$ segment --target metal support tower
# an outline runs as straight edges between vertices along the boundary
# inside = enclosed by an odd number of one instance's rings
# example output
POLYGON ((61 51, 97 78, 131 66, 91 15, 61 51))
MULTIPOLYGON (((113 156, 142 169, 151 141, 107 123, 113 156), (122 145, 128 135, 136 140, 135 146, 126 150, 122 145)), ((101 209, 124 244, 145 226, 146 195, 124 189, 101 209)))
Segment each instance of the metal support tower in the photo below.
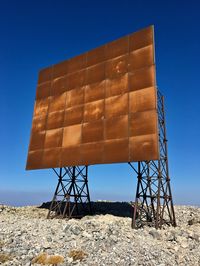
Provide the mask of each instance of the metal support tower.
POLYGON ((153 226, 158 229, 162 227, 163 224, 171 224, 172 226, 176 226, 175 214, 174 209, 171 190, 170 185, 170 179, 168 169, 167 141, 166 136, 165 118, 164 107, 164 98, 158 90, 157 95, 158 121, 159 133, 159 144, 160 156, 159 160, 144 161, 138 162, 136 168, 133 163, 129 163, 130 165, 136 173, 138 178, 137 185, 135 201, 133 205, 132 227, 135 228, 141 227, 146 224, 147 225, 153 226))
POLYGON ((61 217, 62 218, 80 217, 84 215, 83 214, 92 212, 89 192, 88 185, 88 166, 78 167, 80 166, 75 166, 71 167, 64 167, 59 169, 59 171, 53 168, 54 171, 58 177, 58 182, 50 207, 47 218, 61 217))

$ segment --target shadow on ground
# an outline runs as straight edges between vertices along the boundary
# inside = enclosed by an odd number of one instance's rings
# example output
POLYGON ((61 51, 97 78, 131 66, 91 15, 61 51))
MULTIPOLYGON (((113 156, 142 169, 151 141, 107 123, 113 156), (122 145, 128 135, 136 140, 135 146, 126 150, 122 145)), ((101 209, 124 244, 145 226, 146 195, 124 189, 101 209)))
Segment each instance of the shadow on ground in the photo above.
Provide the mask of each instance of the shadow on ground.
MULTIPOLYGON (((129 202, 91 202, 92 214, 90 214, 89 207, 89 205, 85 203, 83 207, 79 202, 78 205, 78 216, 81 217, 79 216, 83 217, 87 215, 98 215, 103 214, 101 215, 110 214, 115 216, 124 217, 131 217, 132 212, 132 208, 129 202)), ((45 202, 38 208, 43 208, 48 209, 50 208, 51 202, 45 202)), ((76 208, 74 208, 74 213, 73 213, 76 218, 77 215, 76 208)), ((70 208, 72 209, 74 205, 74 203, 70 203, 70 208)), ((64 210, 64 203, 61 208, 64 210)))

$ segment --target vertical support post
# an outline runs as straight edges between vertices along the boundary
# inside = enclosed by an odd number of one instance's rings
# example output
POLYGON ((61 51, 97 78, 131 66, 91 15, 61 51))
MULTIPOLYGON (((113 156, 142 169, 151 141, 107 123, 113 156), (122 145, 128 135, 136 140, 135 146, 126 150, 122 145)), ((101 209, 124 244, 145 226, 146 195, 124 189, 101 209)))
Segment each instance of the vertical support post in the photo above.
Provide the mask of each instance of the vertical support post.
POLYGON ((158 105, 158 115, 159 137, 159 149, 160 153, 159 160, 155 161, 146 161, 138 162, 137 170, 133 165, 134 164, 129 163, 136 173, 138 178, 137 185, 136 194, 132 219, 132 227, 137 228, 142 226, 146 224, 153 226, 157 229, 162 227, 163 224, 170 224, 176 227, 176 222, 174 209, 171 190, 168 166, 167 142, 166 137, 165 117, 164 108, 164 98, 158 90, 157 97, 158 105))
POLYGON ((138 173, 137 180, 138 178, 136 193, 135 202, 133 212, 132 227, 133 228, 137 227, 136 226, 136 220, 137 216, 135 215, 137 215, 138 203, 139 193, 139 189, 141 185, 141 179, 140 166, 140 162, 138 162, 138 170, 137 175, 138 173))
POLYGON ((74 165, 72 172, 72 182, 71 189, 69 192, 68 190, 68 195, 71 195, 71 191, 73 189, 74 202, 75 202, 76 213, 78 216, 79 212, 77 199, 76 188, 75 190, 76 178, 76 168, 74 165))
POLYGON ((56 169, 53 169, 58 177, 58 183, 51 203, 47 218, 62 217, 62 218, 67 217, 67 218, 76 217, 81 217, 83 214, 92 212, 89 192, 88 183, 88 166, 78 167, 80 166, 75 166, 71 167, 67 167, 61 168, 57 172, 56 169))
MULTIPOLYGON (((164 96, 162 95, 158 92, 161 95, 159 95, 162 107, 162 111, 163 119, 162 117, 163 122, 163 126, 164 136, 163 141, 165 153, 164 161, 166 166, 166 190, 168 190, 168 198, 166 194, 164 199, 165 203, 164 205, 166 205, 167 206, 168 212, 170 219, 171 224, 174 226, 176 226, 176 223, 175 214, 173 202, 171 189, 170 182, 169 172, 168 163, 168 151, 166 135, 165 115, 164 104, 164 96)), ((162 216, 163 218, 164 212, 164 208, 163 211, 162 216)))
POLYGON ((92 213, 92 208, 91 204, 89 191, 88 182, 88 166, 86 166, 86 173, 85 180, 86 192, 88 196, 89 211, 91 215, 92 213))

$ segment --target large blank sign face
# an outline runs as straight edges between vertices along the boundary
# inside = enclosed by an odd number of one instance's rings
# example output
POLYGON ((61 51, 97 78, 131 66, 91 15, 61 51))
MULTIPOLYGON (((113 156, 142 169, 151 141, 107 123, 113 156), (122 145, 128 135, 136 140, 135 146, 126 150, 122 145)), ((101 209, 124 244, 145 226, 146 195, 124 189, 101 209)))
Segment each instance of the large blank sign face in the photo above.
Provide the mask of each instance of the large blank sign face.
POLYGON ((150 160, 159 159, 158 144, 157 107, 154 56, 153 26, 142 30, 114 41, 73 58, 40 71, 39 76, 35 102, 27 164, 27 169, 34 169, 49 168, 78 165, 83 165, 150 160))

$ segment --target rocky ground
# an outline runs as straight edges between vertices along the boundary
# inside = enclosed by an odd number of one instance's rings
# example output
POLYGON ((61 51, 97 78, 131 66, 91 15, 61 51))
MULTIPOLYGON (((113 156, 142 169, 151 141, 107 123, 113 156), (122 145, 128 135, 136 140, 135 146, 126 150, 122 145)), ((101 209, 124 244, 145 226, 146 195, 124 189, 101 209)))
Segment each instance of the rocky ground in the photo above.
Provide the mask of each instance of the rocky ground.
MULTIPOLYGON (((65 261, 59 265, 72 265, 97 266, 118 265, 122 266, 135 265, 144 265, 148 266, 155 265, 159 266, 176 265, 200 265, 200 208, 187 206, 175 206, 178 227, 175 228, 166 226, 163 230, 158 230, 148 227, 136 230, 131 229, 131 218, 127 217, 118 217, 110 214, 102 215, 86 216, 79 220, 72 219, 68 221, 58 219, 46 220, 47 210, 35 207, 21 207, 19 208, 0 205, 0 264, 5 265, 14 265, 19 266, 38 265, 40 264, 30 264, 37 255, 44 256, 59 254, 65 261)), ((46 264, 51 262, 46 259, 46 264)))

